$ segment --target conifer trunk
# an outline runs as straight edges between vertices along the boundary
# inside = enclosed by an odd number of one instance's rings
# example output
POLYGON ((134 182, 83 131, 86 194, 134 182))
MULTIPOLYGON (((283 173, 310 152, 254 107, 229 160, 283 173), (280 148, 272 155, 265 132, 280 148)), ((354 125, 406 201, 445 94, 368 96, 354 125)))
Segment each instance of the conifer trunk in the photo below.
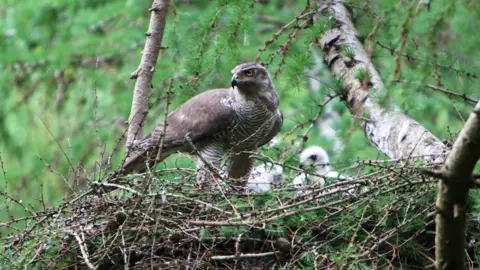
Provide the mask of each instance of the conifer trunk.
POLYGON ((466 207, 469 189, 473 183, 472 172, 480 156, 480 102, 478 102, 459 135, 447 160, 441 171, 437 174, 442 178, 439 184, 436 204, 437 208, 436 219, 436 266, 438 270, 459 269, 465 269, 465 246, 466 216, 466 207))
POLYGON ((156 65, 159 52, 162 47, 162 41, 165 27, 169 4, 169 0, 154 0, 150 9, 151 14, 148 31, 146 33, 146 40, 140 64, 136 71, 132 73, 132 78, 136 79, 131 110, 128 122, 129 126, 127 136, 126 146, 128 152, 128 147, 132 144, 134 140, 143 138, 144 134, 144 121, 148 112, 148 98, 150 90, 152 86, 152 80, 156 65))
POLYGON ((324 60, 335 77, 343 82, 343 88, 342 97, 355 120, 359 122, 371 144, 392 159, 400 159, 412 157, 422 157, 429 162, 445 162, 447 148, 440 140, 416 121, 395 108, 389 109, 383 108, 370 97, 379 94, 383 91, 387 91, 378 73, 367 55, 362 43, 357 39, 359 35, 352 22, 352 15, 342 1, 338 0, 318 1, 322 11, 320 16, 332 16, 336 23, 334 27, 324 33, 318 40, 318 44, 324 53, 324 60), (362 71, 367 79, 359 82, 358 75, 362 71), (347 48, 354 56, 344 54, 347 48))

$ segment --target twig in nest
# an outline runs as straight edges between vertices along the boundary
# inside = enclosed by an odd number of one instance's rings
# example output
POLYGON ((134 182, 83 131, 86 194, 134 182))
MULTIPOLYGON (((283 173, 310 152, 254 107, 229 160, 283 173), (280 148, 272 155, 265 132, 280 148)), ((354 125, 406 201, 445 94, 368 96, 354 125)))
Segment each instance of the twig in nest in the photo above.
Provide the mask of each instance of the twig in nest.
POLYGON ((89 269, 96 269, 96 267, 90 262, 89 258, 88 253, 84 245, 85 244, 84 242, 76 232, 70 232, 70 234, 74 236, 77 241, 79 245, 80 250, 82 254, 82 256, 85 262, 89 269))
POLYGON ((435 178, 444 179, 446 178, 444 174, 441 170, 434 170, 423 168, 421 168, 420 171, 424 174, 435 178))
POLYGON ((223 255, 213 256, 212 255, 211 260, 232 260, 243 259, 254 258, 263 257, 272 256, 280 252, 278 251, 272 251, 274 252, 256 253, 250 253, 234 255, 223 255))
POLYGON ((105 188, 108 190, 112 190, 121 189, 137 195, 141 195, 139 192, 128 187, 117 184, 102 182, 97 182, 95 181, 90 184, 93 186, 100 186, 105 188))

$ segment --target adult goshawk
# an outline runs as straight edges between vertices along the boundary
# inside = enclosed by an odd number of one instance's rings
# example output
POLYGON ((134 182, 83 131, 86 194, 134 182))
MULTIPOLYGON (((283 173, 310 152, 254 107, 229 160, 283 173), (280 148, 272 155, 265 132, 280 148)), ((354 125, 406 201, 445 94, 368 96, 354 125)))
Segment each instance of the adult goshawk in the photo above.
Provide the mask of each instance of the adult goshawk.
POLYGON ((127 160, 123 166, 124 172, 139 171, 145 171, 148 162, 153 165, 163 136, 162 150, 156 162, 160 162, 171 154, 177 152, 190 152, 195 149, 199 152, 196 163, 197 171, 197 184, 212 186, 219 179, 218 174, 211 171, 212 167, 219 168, 223 160, 225 161, 223 167, 224 175, 234 179, 245 179, 252 167, 253 162, 248 151, 252 151, 269 142, 279 131, 283 122, 283 115, 278 109, 279 99, 268 71, 263 67, 254 63, 245 63, 237 66, 231 71, 233 75, 231 83, 232 88, 208 90, 191 98, 174 111, 168 115, 166 121, 167 125, 165 133, 162 137, 164 127, 163 123, 159 124, 144 138, 133 143, 135 151, 127 160), (204 161, 211 163, 208 166, 204 161))

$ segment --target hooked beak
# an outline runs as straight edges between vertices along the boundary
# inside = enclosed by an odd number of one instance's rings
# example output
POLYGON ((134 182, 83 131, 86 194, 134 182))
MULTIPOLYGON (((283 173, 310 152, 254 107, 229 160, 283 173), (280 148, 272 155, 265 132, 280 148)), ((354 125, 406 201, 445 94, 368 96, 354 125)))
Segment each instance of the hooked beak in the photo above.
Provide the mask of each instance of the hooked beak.
POLYGON ((233 76, 231 82, 231 84, 232 88, 233 88, 238 85, 238 81, 236 80, 235 76, 233 76))

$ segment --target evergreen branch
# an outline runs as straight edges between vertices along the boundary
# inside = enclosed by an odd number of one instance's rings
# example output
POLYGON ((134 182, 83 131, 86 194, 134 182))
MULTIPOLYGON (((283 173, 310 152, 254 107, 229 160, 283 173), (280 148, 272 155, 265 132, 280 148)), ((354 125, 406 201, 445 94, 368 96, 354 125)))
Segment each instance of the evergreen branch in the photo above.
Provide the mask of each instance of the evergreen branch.
MULTIPOLYGON (((402 31, 401 31, 399 51, 403 51, 405 48, 408 37, 408 35, 410 31, 410 24, 412 23, 416 16, 413 11, 414 6, 418 3, 415 1, 411 1, 406 10, 407 14, 406 18, 404 20, 401 25, 402 31)), ((401 68, 401 63, 400 58, 397 54, 393 62, 395 63, 394 76, 395 79, 400 79, 402 75, 401 68)), ((390 91, 387 91, 387 95, 389 95, 390 91)))
POLYGON ((205 32, 200 42, 199 43, 199 47, 198 54, 195 58, 194 77, 192 81, 193 92, 198 90, 198 83, 201 76, 200 75, 199 70, 201 70, 202 66, 202 62, 204 58, 205 51, 208 45, 210 45, 210 41, 209 37, 210 33, 216 29, 217 25, 217 20, 219 19, 220 15, 223 10, 225 6, 223 4, 218 7, 218 8, 215 14, 211 20, 209 25, 211 26, 205 31, 205 32))
MULTIPOLYGON (((261 54, 266 50, 268 46, 276 41, 285 31, 291 27, 298 25, 299 21, 307 18, 308 19, 312 16, 320 11, 321 10, 316 10, 308 12, 305 12, 310 8, 308 4, 307 4, 302 11, 300 15, 299 15, 289 22, 280 28, 276 33, 272 34, 272 38, 264 42, 264 46, 258 50, 259 52, 256 57, 255 62, 259 62, 260 60, 261 54)), ((300 26, 296 27, 298 32, 298 29, 306 28, 305 27, 310 24, 305 23, 300 26)), ((271 58, 267 63, 263 63, 263 65, 268 66, 268 65, 272 60, 271 58)))
POLYGON ((379 41, 376 41, 376 44, 380 46, 382 48, 388 51, 392 55, 397 55, 405 58, 410 61, 412 61, 424 63, 433 66, 443 68, 441 69, 451 70, 458 74, 462 75, 468 78, 479 79, 480 75, 475 74, 470 72, 458 69, 451 66, 444 65, 437 63, 433 62, 429 62, 420 58, 404 53, 402 53, 395 49, 379 41))
POLYGON ((297 34, 301 29, 305 29, 309 26, 311 26, 311 22, 307 20, 303 24, 298 27, 294 28, 292 32, 288 35, 288 39, 284 44, 280 45, 280 47, 276 52, 276 53, 271 55, 270 59, 266 62, 262 62, 262 65, 266 66, 266 67, 272 62, 276 55, 280 55, 282 56, 278 67, 274 74, 273 79, 276 79, 277 77, 280 73, 282 68, 286 63, 286 58, 287 54, 289 51, 289 49, 295 41, 297 36, 297 34))
POLYGON ((308 139, 308 134, 312 129, 314 125, 314 124, 321 115, 325 106, 339 96, 340 95, 337 94, 333 95, 329 95, 323 103, 319 104, 318 105, 318 110, 313 118, 303 121, 295 125, 283 135, 286 137, 293 133, 296 129, 302 128, 306 125, 310 123, 310 124, 306 131, 301 135, 297 135, 296 138, 292 139, 282 153, 281 158, 282 162, 285 161, 286 157, 287 157, 287 153, 291 146, 293 146, 296 139, 300 139, 302 140, 302 144, 301 149, 303 149, 304 145, 304 144, 308 139))

